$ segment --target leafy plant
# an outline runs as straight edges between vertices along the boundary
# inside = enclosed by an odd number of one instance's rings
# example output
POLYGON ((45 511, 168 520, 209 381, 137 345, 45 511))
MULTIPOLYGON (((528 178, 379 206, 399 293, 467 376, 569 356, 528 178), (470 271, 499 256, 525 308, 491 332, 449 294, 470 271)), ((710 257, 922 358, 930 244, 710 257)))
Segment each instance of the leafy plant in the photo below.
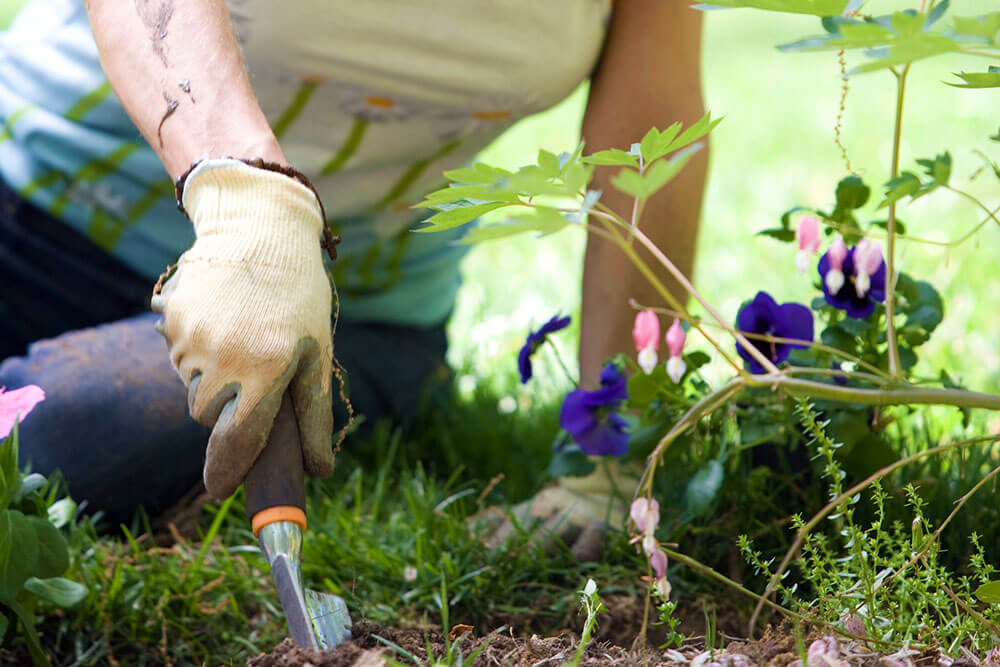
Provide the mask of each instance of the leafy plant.
POLYGON ((8 646, 18 637, 24 642, 35 665, 49 665, 36 628, 35 614, 39 605, 47 603, 60 607, 71 607, 83 600, 88 590, 80 583, 61 577, 70 568, 70 554, 66 539, 59 530, 72 522, 76 506, 68 497, 56 501, 54 490, 39 473, 22 474, 18 467, 18 437, 16 425, 10 436, 0 443, 0 646, 8 646))

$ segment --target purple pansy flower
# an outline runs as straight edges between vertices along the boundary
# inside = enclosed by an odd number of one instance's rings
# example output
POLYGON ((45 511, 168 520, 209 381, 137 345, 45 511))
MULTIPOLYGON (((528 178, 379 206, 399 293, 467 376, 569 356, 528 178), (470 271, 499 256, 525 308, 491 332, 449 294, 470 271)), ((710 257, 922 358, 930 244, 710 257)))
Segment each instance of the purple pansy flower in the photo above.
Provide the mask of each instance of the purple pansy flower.
MULTIPOLYGON (((780 338, 795 339, 812 342, 813 338, 813 317, 811 311, 804 305, 793 303, 778 304, 767 292, 759 291, 753 300, 742 308, 737 317, 737 327, 741 332, 768 335, 780 338)), ((749 342, 774 364, 778 364, 787 359, 793 348, 808 348, 808 343, 796 344, 749 338, 749 342)), ((751 373, 764 373, 764 368, 741 345, 737 344, 737 353, 748 362, 751 373)))
POLYGON ((560 425, 567 431, 586 454, 600 456, 623 456, 628 450, 628 435, 626 431, 627 424, 623 418, 613 411, 628 397, 626 379, 614 364, 608 363, 601 372, 601 388, 593 391, 578 389, 569 393, 563 403, 560 418, 560 425))
POLYGON ((885 298, 885 288, 886 268, 880 252, 876 255, 868 252, 867 260, 873 264, 878 261, 877 268, 862 279, 860 289, 858 284, 860 276, 856 262, 860 245, 848 249, 841 268, 845 280, 834 282, 837 291, 831 290, 826 277, 832 266, 827 252, 819 261, 818 270, 825 299, 831 306, 845 311, 851 317, 857 319, 867 318, 874 312, 876 302, 883 302, 885 298))
POLYGON ((533 375, 531 357, 535 352, 545 341, 547 335, 565 328, 570 324, 571 316, 561 317, 558 313, 541 326, 538 331, 530 332, 519 353, 518 364, 522 383, 527 383, 533 375))

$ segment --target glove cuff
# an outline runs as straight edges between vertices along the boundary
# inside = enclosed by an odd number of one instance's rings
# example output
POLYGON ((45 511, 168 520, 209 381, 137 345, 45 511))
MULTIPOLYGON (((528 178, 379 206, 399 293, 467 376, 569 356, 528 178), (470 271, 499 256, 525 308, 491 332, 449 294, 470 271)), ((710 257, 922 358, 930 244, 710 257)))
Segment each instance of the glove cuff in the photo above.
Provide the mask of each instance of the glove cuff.
POLYGON ((175 181, 175 191, 178 209, 191 220, 199 236, 204 230, 199 228, 201 222, 206 219, 224 227, 228 221, 259 219, 262 215, 281 225, 317 220, 316 234, 322 231, 323 241, 321 245, 333 260, 337 259, 336 246, 341 238, 332 236, 327 226, 323 205, 315 188, 306 176, 290 166, 257 159, 220 158, 201 160, 192 164, 190 168, 175 181))

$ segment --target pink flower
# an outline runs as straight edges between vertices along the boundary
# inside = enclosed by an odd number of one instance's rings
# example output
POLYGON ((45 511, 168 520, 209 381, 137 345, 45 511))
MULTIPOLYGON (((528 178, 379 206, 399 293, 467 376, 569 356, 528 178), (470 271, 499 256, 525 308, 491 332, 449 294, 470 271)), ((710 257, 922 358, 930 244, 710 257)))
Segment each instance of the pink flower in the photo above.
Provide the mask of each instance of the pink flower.
POLYGON ((661 579, 665 577, 668 563, 666 554, 662 549, 656 548, 650 556, 649 559, 651 565, 657 579, 661 579))
POLYGON ((638 312, 635 319, 633 331, 633 336, 635 343, 637 352, 641 352, 643 349, 652 348, 654 351, 658 349, 660 332, 660 326, 658 316, 652 311, 646 310, 638 312))
POLYGON ((655 499, 637 498, 632 503, 630 510, 630 516, 639 531, 643 533, 653 533, 658 524, 660 516, 658 503, 655 499))
POLYGON ((670 354, 667 364, 667 372, 669 376, 675 383, 679 383, 683 377, 686 370, 686 365, 682 358, 682 353, 686 338, 686 334, 680 324, 679 319, 675 319, 671 326, 666 333, 665 338, 670 354))
POLYGON ((45 398, 44 390, 34 385, 28 385, 19 389, 5 392, 5 387, 0 387, 0 439, 6 438, 13 429, 15 422, 22 422, 29 412, 40 402, 45 398))
POLYGON ((853 258, 855 273, 855 290, 859 298, 864 298, 871 286, 870 278, 879 270, 883 263, 882 247, 880 242, 863 239, 855 246, 853 258))
POLYGON ((671 586, 666 577, 663 577, 655 580, 654 585, 657 592, 663 600, 669 600, 671 590, 671 586))
POLYGON ((820 245, 820 224, 817 217, 810 215, 806 215, 801 218, 796 229, 795 236, 798 246, 798 252, 796 258, 796 265, 797 269, 800 274, 804 273, 808 266, 811 256, 818 252, 820 245))
POLYGON ((834 294, 839 292, 844 283, 843 263, 847 256, 847 248, 839 234, 831 245, 826 255, 829 262, 829 268, 824 278, 825 283, 828 291, 834 294))

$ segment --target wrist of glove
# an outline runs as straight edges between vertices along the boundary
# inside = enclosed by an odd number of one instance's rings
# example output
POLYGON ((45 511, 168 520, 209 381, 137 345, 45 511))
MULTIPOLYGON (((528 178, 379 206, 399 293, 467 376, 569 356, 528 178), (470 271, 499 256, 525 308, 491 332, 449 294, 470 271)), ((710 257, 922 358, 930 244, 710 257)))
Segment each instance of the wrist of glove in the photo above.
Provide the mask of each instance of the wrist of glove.
POLYGON ((179 202, 195 227, 196 241, 180 258, 175 272, 152 297, 151 308, 164 316, 158 328, 167 340, 171 361, 187 388, 191 417, 212 429, 206 453, 204 477, 209 494, 222 499, 236 490, 265 445, 285 391, 290 393, 298 422, 306 472, 322 477, 333 469, 331 387, 332 364, 331 287, 322 260, 321 240, 326 229, 321 203, 312 188, 284 173, 231 159, 201 161, 178 183, 179 202))

